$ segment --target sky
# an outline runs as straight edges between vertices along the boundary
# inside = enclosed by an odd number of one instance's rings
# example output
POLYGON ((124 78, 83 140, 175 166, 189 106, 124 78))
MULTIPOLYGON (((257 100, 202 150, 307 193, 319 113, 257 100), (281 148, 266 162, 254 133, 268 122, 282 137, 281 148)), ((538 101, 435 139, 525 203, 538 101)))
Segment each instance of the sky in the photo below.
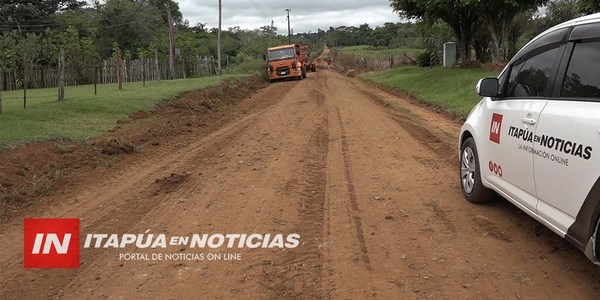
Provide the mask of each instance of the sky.
MULTIPOLYGON (((270 25, 272 19, 280 34, 287 34, 287 17, 286 8, 291 9, 290 16, 291 27, 294 33, 300 33, 315 32, 319 29, 327 30, 331 26, 358 26, 367 22, 372 28, 382 25, 386 22, 399 22, 400 18, 394 13, 389 5, 389 0, 304 0, 300 1, 284 0, 222 0, 222 29, 237 26, 243 29, 257 29, 262 26, 270 25)), ((190 27, 199 23, 206 23, 207 28, 216 28, 218 24, 218 0, 173 0, 179 3, 179 7, 184 19, 189 21, 190 27)))

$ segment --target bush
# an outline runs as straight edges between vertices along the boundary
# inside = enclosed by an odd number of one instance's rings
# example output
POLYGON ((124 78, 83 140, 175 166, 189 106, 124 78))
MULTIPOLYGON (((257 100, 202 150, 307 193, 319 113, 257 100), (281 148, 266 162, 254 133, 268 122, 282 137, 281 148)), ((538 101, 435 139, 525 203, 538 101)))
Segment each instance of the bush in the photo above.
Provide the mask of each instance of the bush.
POLYGON ((417 53, 416 58, 417 65, 421 67, 428 67, 432 65, 432 57, 434 54, 434 52, 430 50, 424 50, 424 51, 417 53))

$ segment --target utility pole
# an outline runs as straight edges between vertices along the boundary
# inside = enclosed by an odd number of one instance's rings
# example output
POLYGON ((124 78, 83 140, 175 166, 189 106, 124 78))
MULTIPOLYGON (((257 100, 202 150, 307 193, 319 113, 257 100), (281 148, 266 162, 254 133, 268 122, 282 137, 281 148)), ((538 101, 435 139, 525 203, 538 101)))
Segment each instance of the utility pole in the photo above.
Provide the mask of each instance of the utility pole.
POLYGON ((217 49, 218 71, 218 75, 221 76, 222 75, 221 56, 221 36, 222 16, 222 5, 221 0, 219 0, 218 8, 219 12, 218 31, 218 38, 217 49))
POLYGON ((288 32, 288 44, 291 44, 291 40, 290 23, 290 18, 289 14, 291 10, 291 8, 290 10, 289 8, 285 10, 287 13, 288 32))
POLYGON ((170 7, 167 3, 165 3, 166 11, 167 9, 167 14, 169 29, 169 63, 170 79, 175 79, 175 63, 174 61, 175 43, 174 29, 173 22, 170 7))
POLYGON ((274 41, 276 37, 276 34, 274 28, 274 20, 271 20, 271 36, 269 38, 269 46, 273 46, 274 45, 274 41))

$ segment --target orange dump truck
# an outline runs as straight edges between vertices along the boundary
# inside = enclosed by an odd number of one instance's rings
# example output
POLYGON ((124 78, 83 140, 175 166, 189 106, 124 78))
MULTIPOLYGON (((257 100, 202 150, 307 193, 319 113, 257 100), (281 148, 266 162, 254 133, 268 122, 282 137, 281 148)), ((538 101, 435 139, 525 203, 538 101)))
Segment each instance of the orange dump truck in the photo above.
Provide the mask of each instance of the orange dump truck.
POLYGON ((303 64, 305 55, 301 55, 300 45, 296 44, 292 44, 290 45, 286 45, 268 48, 268 53, 267 57, 269 77, 271 82, 280 79, 290 78, 300 80, 306 77, 306 70, 303 64))
POLYGON ((316 72, 316 65, 310 57, 309 52, 309 45, 292 44, 268 48, 268 57, 267 55, 269 77, 271 82, 280 79, 290 78, 300 80, 307 77, 306 76, 307 71, 316 72))

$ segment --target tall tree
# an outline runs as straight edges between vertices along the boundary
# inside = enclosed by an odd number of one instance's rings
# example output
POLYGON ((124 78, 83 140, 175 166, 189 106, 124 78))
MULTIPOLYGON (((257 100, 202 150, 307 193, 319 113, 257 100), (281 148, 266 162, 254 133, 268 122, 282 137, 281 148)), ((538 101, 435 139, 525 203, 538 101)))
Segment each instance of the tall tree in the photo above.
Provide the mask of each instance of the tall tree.
POLYGON ((27 90, 29 86, 30 77, 33 71, 34 67, 38 65, 42 58, 40 54, 41 45, 42 41, 39 35, 28 33, 24 35, 15 35, 17 39, 15 46, 18 60, 17 65, 21 75, 20 78, 23 89, 23 107, 27 109, 27 90))
POLYGON ((485 1, 477 0, 466 0, 462 2, 477 10, 481 20, 488 30, 491 40, 491 50, 492 62, 498 63, 505 59, 502 51, 505 47, 506 41, 510 32, 511 26, 516 16, 521 12, 530 11, 548 2, 548 0, 489 0, 485 1))
POLYGON ((549 27, 562 23, 580 16, 581 14, 578 9, 578 3, 582 2, 579 0, 555 0, 557 1, 552 1, 548 4, 546 17, 548 21, 546 25, 549 27))
POLYGON ((180 11, 178 3, 172 0, 149 0, 148 2, 152 7, 158 11, 163 18, 163 22, 167 23, 168 21, 167 11, 166 11, 165 7, 168 6, 174 23, 180 25, 183 21, 183 17, 180 11))
POLYGON ((129 51, 133 53, 137 53, 137 49, 146 48, 152 43, 161 38, 167 38, 167 23, 163 21, 161 12, 156 9, 145 1, 127 0, 107 0, 104 4, 97 7, 101 14, 96 42, 99 52, 103 58, 107 58, 111 56, 113 43, 116 42, 124 52, 129 51))
POLYGON ((580 12, 585 14, 589 14, 597 12, 600 12, 600 0, 579 0, 579 7, 578 7, 580 12))
POLYGON ((80 8, 85 4, 85 1, 79 0, 46 0, 42 1, 20 0, 4 0, 0 2, 0 31, 18 30, 24 32, 35 32, 40 33, 44 31, 47 27, 55 24, 52 18, 55 13, 80 8))
MULTIPOLYGON (((0 36, 0 49, 3 49, 0 52, 0 93, 2 92, 4 85, 4 73, 7 72, 14 71, 16 64, 17 58, 15 41, 9 32, 4 34, 0 36)), ((2 99, 0 94, 0 114, 2 114, 2 99)))
POLYGON ((438 19, 440 19, 447 23, 452 29, 458 41, 459 49, 459 55, 463 63, 471 60, 471 46, 473 41, 473 37, 478 19, 478 13, 475 7, 464 0, 389 0, 394 11, 407 18, 415 18, 427 21, 433 22, 438 19))

